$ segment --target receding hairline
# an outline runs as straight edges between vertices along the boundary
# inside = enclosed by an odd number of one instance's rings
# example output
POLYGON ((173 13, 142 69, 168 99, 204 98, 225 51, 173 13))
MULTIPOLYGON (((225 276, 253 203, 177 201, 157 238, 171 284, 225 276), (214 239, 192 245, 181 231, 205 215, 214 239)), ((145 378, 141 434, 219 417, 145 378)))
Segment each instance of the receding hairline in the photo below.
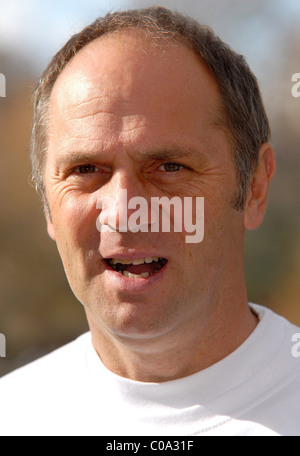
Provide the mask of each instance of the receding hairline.
POLYGON ((114 43, 116 40, 122 43, 122 38, 126 37, 126 44, 131 41, 138 42, 139 46, 135 48, 136 53, 142 55, 164 55, 170 47, 180 47, 189 51, 195 56, 197 61, 205 68, 207 72, 214 82, 220 93, 220 87, 217 80, 213 74, 204 58, 197 53, 190 43, 187 38, 181 35, 158 29, 153 30, 144 28, 141 24, 137 26, 130 26, 119 29, 108 31, 102 35, 83 45, 66 63, 59 73, 52 86, 49 99, 55 86, 61 77, 73 64, 75 60, 83 53, 96 46, 100 47, 105 41, 114 43))
MULTIPOLYGON (((158 30, 146 29, 140 25, 136 27, 126 27, 108 32, 96 38, 82 47, 66 64, 59 74, 54 83, 50 94, 48 98, 48 121, 51 113, 50 108, 51 104, 52 94, 62 78, 66 75, 66 70, 70 72, 75 59, 90 48, 104 44, 106 40, 113 43, 116 39, 122 42, 122 38, 125 36, 127 40, 126 44, 130 40, 139 42, 139 47, 135 48, 137 53, 141 52, 141 56, 149 53, 159 55, 165 54, 170 47, 180 47, 191 53, 195 58, 195 62, 199 64, 213 82, 216 89, 216 98, 214 104, 212 101, 211 109, 209 113, 209 121, 213 127, 220 129, 224 132, 232 150, 235 142, 231 131, 221 90, 219 83, 209 67, 205 59, 194 50, 187 38, 181 35, 169 32, 165 33, 163 30, 157 29, 158 30)), ((50 127, 47 124, 47 130, 50 127)))
POLYGON ((139 44, 135 49, 136 53, 142 56, 151 54, 162 55, 171 47, 180 47, 188 49, 196 56, 197 60, 202 61, 203 65, 210 71, 205 61, 196 54, 189 44, 186 38, 179 35, 168 33, 167 35, 161 30, 151 30, 145 29, 141 26, 133 27, 128 26, 120 29, 109 31, 85 44, 69 59, 59 73, 52 86, 49 98, 50 98, 54 88, 65 73, 72 68, 74 61, 84 53, 88 53, 91 48, 100 47, 107 42, 118 42, 122 43, 122 38, 126 38, 125 44, 131 41, 139 44))

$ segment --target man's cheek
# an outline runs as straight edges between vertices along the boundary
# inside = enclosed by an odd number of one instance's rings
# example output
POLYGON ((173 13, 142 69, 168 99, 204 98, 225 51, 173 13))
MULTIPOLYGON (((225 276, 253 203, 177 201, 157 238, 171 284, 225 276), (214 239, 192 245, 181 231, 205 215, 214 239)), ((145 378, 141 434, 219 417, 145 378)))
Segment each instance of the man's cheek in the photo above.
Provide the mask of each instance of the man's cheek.
POLYGON ((87 200, 87 202, 72 200, 73 201, 68 201, 68 203, 61 206, 57 212, 53 214, 53 217, 56 231, 61 231, 62 235, 69 236, 77 238, 84 236, 88 232, 92 233, 97 231, 96 224, 97 216, 96 209, 96 205, 90 204, 87 200))

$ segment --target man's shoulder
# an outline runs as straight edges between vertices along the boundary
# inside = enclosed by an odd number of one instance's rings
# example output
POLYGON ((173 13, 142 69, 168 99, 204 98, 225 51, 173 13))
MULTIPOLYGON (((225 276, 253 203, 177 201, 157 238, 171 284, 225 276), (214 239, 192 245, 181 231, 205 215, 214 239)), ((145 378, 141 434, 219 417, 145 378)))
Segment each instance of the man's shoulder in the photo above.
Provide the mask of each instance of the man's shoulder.
POLYGON ((258 315, 260 322, 264 321, 266 325, 264 329, 267 330, 270 326, 274 331, 274 324, 278 327, 284 328, 284 331, 287 337, 290 333, 292 335, 300 332, 300 327, 295 324, 291 322, 285 317, 273 310, 264 306, 257 304, 249 303, 251 309, 258 315))
POLYGON ((253 336, 248 339, 252 342, 252 352, 256 356, 252 357, 250 374, 244 388, 241 385, 241 403, 245 403, 241 418, 261 423, 283 435, 299 435, 300 403, 299 389, 300 379, 300 328, 283 317, 263 306, 251 305, 259 316, 260 322, 253 336))
POLYGON ((284 317, 265 307, 255 304, 251 304, 252 309, 256 312, 260 319, 260 323, 257 329, 254 333, 254 337, 248 340, 252 340, 254 347, 261 353, 257 353, 257 366, 260 362, 265 367, 269 367, 273 373, 272 377, 274 377, 274 367, 277 366, 279 373, 283 378, 286 372, 291 380, 293 377, 292 373, 294 372, 296 376, 300 376, 300 327, 291 322, 284 317))
POLYGON ((59 376, 60 381, 67 372, 69 377, 76 370, 82 371, 82 366, 85 356, 87 347, 91 342, 91 336, 89 331, 74 340, 42 357, 6 375, 0 379, 0 393, 4 391, 7 388, 14 387, 14 385, 26 385, 30 390, 33 385, 39 385, 43 382, 55 381, 59 376))
POLYGON ((84 409, 83 398, 83 391, 88 390, 87 381, 86 357, 88 348, 91 344, 90 333, 87 333, 45 356, 5 376, 0 379, 0 402, 1 406, 0 421, 0 435, 47 435, 53 431, 54 436, 66 431, 70 434, 72 429, 67 426, 68 421, 76 424, 77 408, 84 409), (70 419, 74 417, 75 423, 70 419))

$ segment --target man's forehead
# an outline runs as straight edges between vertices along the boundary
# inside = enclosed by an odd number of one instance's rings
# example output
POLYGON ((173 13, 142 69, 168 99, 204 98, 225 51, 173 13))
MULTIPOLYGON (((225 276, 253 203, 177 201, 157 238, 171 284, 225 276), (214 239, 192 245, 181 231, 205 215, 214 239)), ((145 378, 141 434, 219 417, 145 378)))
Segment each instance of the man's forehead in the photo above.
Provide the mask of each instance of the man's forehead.
POLYGON ((161 38, 158 43, 152 42, 150 38, 139 32, 130 33, 126 30, 115 33, 106 35, 95 40, 83 48, 66 66, 58 78, 53 88, 52 97, 59 96, 72 102, 74 98, 82 98, 83 100, 89 96, 96 96, 100 91, 103 95, 117 93, 129 94, 132 87, 141 89, 143 96, 145 96, 145 91, 150 92, 156 89, 156 85, 165 85, 166 89, 177 85, 178 91, 184 92, 188 87, 193 90, 192 78, 195 82, 198 74, 197 86, 205 85, 205 92, 211 88, 218 93, 219 87, 205 65, 198 56, 184 44, 177 41, 161 38))
POLYGON ((113 76, 117 68, 121 74, 121 71, 128 72, 129 66, 135 64, 140 65, 148 60, 151 56, 156 60, 166 52, 162 49, 166 47, 166 44, 158 46, 154 46, 149 39, 139 32, 119 31, 120 32, 109 33, 94 40, 90 43, 86 45, 69 61, 58 77, 54 87, 56 88, 69 79, 76 82, 76 79, 85 79, 94 77, 96 79, 98 74, 104 71, 106 75, 113 76), (118 63, 124 63, 119 67, 118 63))

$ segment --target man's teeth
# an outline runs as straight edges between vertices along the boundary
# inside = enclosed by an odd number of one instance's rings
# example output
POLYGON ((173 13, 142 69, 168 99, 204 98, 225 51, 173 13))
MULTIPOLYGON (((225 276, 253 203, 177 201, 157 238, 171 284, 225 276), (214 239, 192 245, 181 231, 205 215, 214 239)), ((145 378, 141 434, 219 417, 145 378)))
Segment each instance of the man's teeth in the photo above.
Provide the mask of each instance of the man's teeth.
POLYGON ((149 264, 153 262, 158 262, 160 258, 156 257, 148 257, 148 258, 132 260, 125 260, 114 258, 111 261, 113 265, 119 264, 130 265, 128 264, 136 265, 140 265, 145 263, 149 264))
POLYGON ((150 276, 150 273, 148 272, 143 273, 139 275, 137 274, 133 274, 125 270, 124 272, 123 270, 123 275, 126 277, 135 279, 142 278, 146 278, 150 276))
POLYGON ((153 274, 158 271, 165 265, 167 261, 163 258, 155 257, 147 257, 142 259, 129 260, 117 259, 119 258, 114 258, 107 260, 110 265, 114 269, 119 273, 124 275, 126 277, 136 279, 147 278, 153 274), (154 267, 153 272, 144 272, 140 274, 135 274, 125 269, 127 265, 137 265, 150 264, 152 263, 157 263, 154 267))

